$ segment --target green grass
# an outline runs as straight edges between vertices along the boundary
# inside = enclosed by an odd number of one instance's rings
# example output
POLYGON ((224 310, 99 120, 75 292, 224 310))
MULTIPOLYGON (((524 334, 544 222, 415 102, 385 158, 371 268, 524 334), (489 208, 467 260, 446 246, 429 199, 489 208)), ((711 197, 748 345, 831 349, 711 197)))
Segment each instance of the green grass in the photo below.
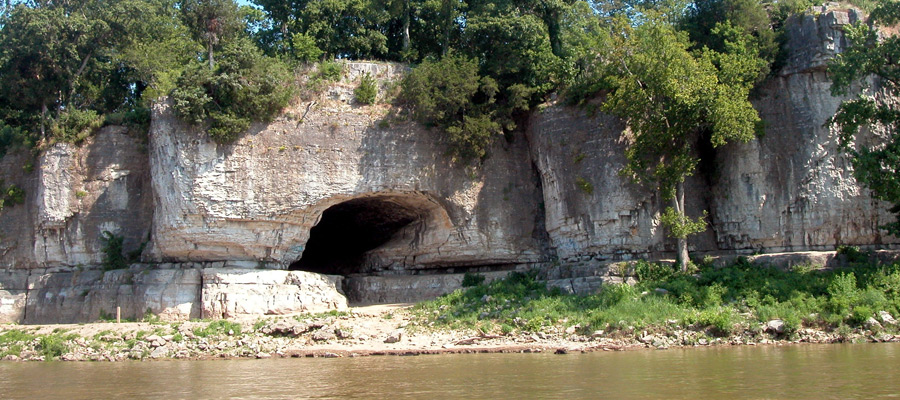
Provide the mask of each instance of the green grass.
POLYGON ((330 310, 328 311, 311 314, 302 314, 294 315, 293 318, 298 321, 301 322, 317 319, 333 317, 342 317, 351 315, 348 311, 330 310))
POLYGON ((205 327, 199 327, 194 329, 193 332, 195 336, 200 337, 219 336, 228 334, 230 330, 235 335, 241 334, 242 327, 239 323, 223 320, 217 320, 212 322, 211 322, 205 327))
POLYGON ((900 317, 900 264, 885 265, 857 262, 850 267, 834 271, 824 271, 801 266, 788 271, 752 265, 743 258, 727 268, 701 267, 696 275, 681 274, 674 266, 640 262, 633 266, 639 281, 638 285, 607 285, 599 293, 590 295, 573 295, 546 288, 544 284, 535 280, 536 273, 511 273, 507 278, 458 290, 434 300, 421 303, 412 309, 417 325, 436 328, 483 330, 488 325, 495 333, 535 332, 556 326, 579 326, 582 333, 596 331, 631 331, 637 329, 666 329, 667 324, 686 327, 716 336, 723 336, 747 330, 773 319, 782 319, 789 335, 804 326, 837 329, 842 326, 859 327, 881 310, 900 317))

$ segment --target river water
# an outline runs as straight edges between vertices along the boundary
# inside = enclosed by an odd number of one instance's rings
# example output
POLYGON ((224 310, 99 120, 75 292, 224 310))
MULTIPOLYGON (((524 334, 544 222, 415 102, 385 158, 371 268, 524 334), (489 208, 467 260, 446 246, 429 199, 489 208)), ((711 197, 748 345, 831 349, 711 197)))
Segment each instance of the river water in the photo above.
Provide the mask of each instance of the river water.
POLYGON ((677 349, 558 355, 550 354, 475 354, 342 358, 135 362, 97 363, 34 362, 24 363, 0 363, 0 399, 91 399, 114 398, 223 399, 363 398, 416 399, 473 398, 680 398, 703 399, 773 398, 834 399, 859 398, 900 398, 900 343, 885 344, 766 346, 753 347, 677 349))

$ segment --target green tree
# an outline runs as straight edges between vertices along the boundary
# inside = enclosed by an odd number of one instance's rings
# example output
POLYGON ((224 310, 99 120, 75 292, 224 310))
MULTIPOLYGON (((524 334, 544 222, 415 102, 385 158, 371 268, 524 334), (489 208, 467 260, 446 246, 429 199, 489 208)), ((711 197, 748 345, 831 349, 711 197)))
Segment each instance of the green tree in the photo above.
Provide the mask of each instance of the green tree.
POLYGON ((178 5, 184 23, 188 28, 194 39, 204 44, 207 50, 207 59, 210 70, 214 69, 214 53, 228 40, 237 36, 242 32, 245 25, 241 19, 241 15, 238 7, 234 0, 181 0, 178 5))
POLYGON ((229 143, 236 139, 240 133, 246 130, 252 121, 268 121, 284 108, 293 96, 292 74, 288 67, 277 59, 266 56, 245 37, 231 41, 222 46, 215 69, 211 70, 197 60, 187 67, 176 83, 176 87, 172 92, 173 107, 177 115, 186 121, 195 124, 209 123, 208 133, 213 140, 219 143, 229 143))
POLYGON ((100 112, 129 106, 139 94, 129 66, 121 62, 120 50, 136 39, 131 30, 144 22, 141 15, 146 9, 144 0, 130 0, 101 1, 97 0, 74 0, 66 2, 39 1, 15 5, 0 25, 0 102, 6 121, 21 127, 33 124, 39 126, 41 136, 45 138, 52 118, 58 121, 71 117, 63 114, 91 110, 100 112))
POLYGON ((775 60, 779 50, 779 44, 776 33, 772 28, 772 22, 761 0, 694 0, 688 8, 680 24, 681 28, 687 31, 696 48, 706 47, 717 52, 727 52, 726 36, 715 33, 719 24, 727 23, 736 33, 747 36, 746 46, 756 53, 757 58, 763 61, 758 69, 755 79, 756 83, 762 82, 769 73, 771 65, 775 60))
MULTIPOLYGON (((900 110, 892 101, 880 102, 871 97, 861 96, 855 99, 843 102, 832 120, 840 129, 840 139, 844 150, 851 156, 854 177, 871 190, 875 197, 893 204, 890 211, 896 214, 897 220, 882 227, 892 234, 900 237, 900 110), (886 141, 868 144, 854 139, 863 127, 880 127, 886 131, 886 141)), ((900 95, 900 39, 896 34, 888 35, 879 40, 879 26, 893 26, 900 22, 900 1, 884 1, 871 12, 870 25, 861 24, 845 29, 851 45, 845 52, 836 56, 829 66, 829 71, 832 75, 832 91, 834 95, 846 95, 852 88, 853 83, 869 84, 868 78, 874 74, 879 86, 887 93, 895 96, 900 95)))
POLYGON ((704 229, 706 225, 686 217, 684 180, 692 175, 698 162, 696 148, 700 140, 709 140, 713 148, 734 140, 747 141, 753 138, 759 117, 748 100, 750 85, 737 77, 740 73, 731 70, 732 64, 727 62, 715 63, 721 55, 715 52, 691 53, 687 34, 658 19, 651 19, 635 28, 620 19, 617 31, 622 33, 614 38, 606 69, 612 76, 610 80, 611 92, 602 106, 603 110, 626 119, 630 130, 629 145, 626 151, 627 163, 622 173, 638 182, 654 187, 664 200, 671 201, 671 205, 663 214, 669 235, 677 239, 678 257, 684 270, 688 264, 687 236, 704 229))
POLYGON ((436 126, 447 134, 453 154, 464 160, 477 160, 486 156, 488 147, 495 136, 502 133, 501 125, 495 122, 493 105, 497 91, 496 81, 491 78, 479 75, 477 61, 452 52, 438 61, 429 58, 412 71, 402 82, 400 99, 409 108, 414 119, 425 124, 436 126))

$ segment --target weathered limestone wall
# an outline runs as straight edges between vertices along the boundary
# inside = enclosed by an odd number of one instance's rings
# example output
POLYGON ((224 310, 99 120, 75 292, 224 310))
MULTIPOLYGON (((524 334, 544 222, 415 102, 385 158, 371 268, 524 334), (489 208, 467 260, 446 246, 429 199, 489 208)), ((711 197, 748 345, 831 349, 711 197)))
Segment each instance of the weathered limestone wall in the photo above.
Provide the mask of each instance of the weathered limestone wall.
MULTIPOLYGON (((625 165, 625 124, 617 118, 601 113, 590 115, 586 111, 559 105, 554 105, 534 114, 531 119, 527 133, 533 159, 541 176, 547 230, 553 248, 560 259, 568 263, 592 260, 598 262, 646 257, 657 257, 671 247, 658 220, 659 212, 666 207, 654 192, 631 182, 629 178, 620 176, 619 172, 625 165)), ((688 212, 692 217, 701 215, 708 189, 702 179, 690 178, 686 183, 688 212)), ((691 239, 692 250, 713 250, 715 245, 710 232, 691 239)))
MULTIPOLYGON (((327 208, 350 199, 377 196, 395 197, 422 203, 423 218, 396 235, 389 251, 378 251, 372 268, 414 268, 466 264, 484 264, 537 261, 542 258, 542 218, 537 207, 540 196, 525 140, 494 145, 491 156, 479 169, 467 169, 452 163, 438 134, 411 123, 389 124, 379 122, 389 110, 385 107, 349 105, 338 98, 300 104, 268 125, 256 125, 233 145, 218 145, 208 140, 206 135, 178 121, 167 104, 156 106, 150 137, 150 159, 155 197, 154 202, 153 239, 148 253, 153 259, 167 261, 216 260, 262 260, 286 266, 300 258, 311 229, 327 208)), ((393 74, 392 65, 378 65, 381 77, 393 74)))
POLYGON ((108 231, 125 239, 125 249, 132 250, 148 239, 150 220, 152 213, 147 158, 139 139, 126 134, 123 127, 106 127, 79 146, 63 143, 52 145, 35 160, 25 153, 5 157, 2 161, 3 178, 7 184, 15 183, 26 191, 26 204, 7 207, 0 215, 0 268, 13 269, 84 265, 96 265, 102 261, 102 232, 108 231), (33 165, 33 172, 23 171, 24 165, 33 165))
POLYGON ((95 321, 101 318, 114 318, 118 306, 124 319, 139 319, 148 312, 170 321, 204 318, 231 318, 245 316, 276 315, 346 309, 347 300, 342 291, 343 277, 296 271, 256 270, 223 267, 224 263, 153 264, 136 264, 127 269, 110 271, 67 269, 41 269, 0 271, 0 290, 15 294, 14 302, 10 297, 0 297, 0 322, 41 323, 75 323, 95 321))
MULTIPOLYGON (((859 185, 853 177, 850 160, 839 148, 838 130, 827 123, 842 101, 856 96, 834 97, 830 94, 830 78, 825 74, 826 62, 848 45, 841 28, 860 19, 855 11, 837 11, 796 17, 788 30, 789 62, 778 76, 769 80, 754 103, 766 125, 765 135, 750 143, 726 145, 717 155, 712 214, 719 248, 725 250, 755 249, 768 252, 834 249, 838 245, 898 245, 900 239, 886 235, 877 227, 893 219, 887 211, 889 204, 872 199, 869 191, 859 185)), ((867 93, 883 101, 897 101, 885 97, 876 83, 867 93)), ((861 140, 865 144, 886 132, 869 131, 861 140)))
MULTIPOLYGON (((844 98, 830 96, 830 81, 824 71, 827 60, 848 46, 841 27, 859 19, 855 11, 826 11, 794 18, 788 31, 789 62, 780 75, 767 81, 754 103, 767 127, 764 136, 745 144, 731 144, 717 150, 712 170, 700 170, 686 182, 688 215, 700 216, 703 209, 709 210, 710 230, 689 239, 693 251, 760 251, 764 252, 830 250, 841 244, 888 247, 900 246, 900 238, 887 236, 876 227, 891 220, 887 203, 876 201, 854 180, 848 157, 839 150, 837 130, 825 125, 844 98)), ((547 228, 552 246, 563 262, 572 263, 660 256, 672 246, 657 222, 664 205, 650 192, 617 175, 625 164, 624 123, 601 113, 594 115, 567 107, 554 105, 533 115, 528 134, 533 158, 541 175, 547 228)), ((870 93, 883 101, 897 101, 880 92, 876 84, 870 93)), ((862 141, 868 143, 885 132, 870 132, 862 141)))
MULTIPOLYGON (((322 98, 296 104, 270 124, 257 124, 233 145, 215 145, 202 131, 179 122, 166 102, 155 107, 148 145, 116 127, 107 127, 79 146, 57 143, 35 159, 23 152, 0 158, 0 179, 26 189, 26 204, 6 208, 0 215, 0 322, 88 322, 121 307, 126 318, 141 316, 147 309, 168 319, 295 313, 346 307, 347 299, 360 303, 417 301, 459 288, 464 269, 497 274, 540 266, 543 279, 568 291, 594 291, 601 283, 628 281, 629 275, 610 266, 612 261, 670 256, 673 245, 659 226, 658 216, 664 205, 654 193, 618 175, 624 164, 624 124, 619 119, 553 104, 531 115, 526 135, 496 142, 487 161, 473 169, 452 162, 440 135, 410 122, 385 121, 390 107, 353 105, 352 92, 360 75, 366 72, 385 82, 396 78, 403 68, 390 64, 348 63, 345 80, 328 89, 322 98), (391 235, 391 240, 366 254, 359 270, 344 277, 283 270, 302 256, 312 229, 329 207, 354 199, 383 201, 416 216, 413 222, 391 235), (103 231, 123 236, 128 251, 150 238, 142 263, 122 271, 99 272, 103 231)), ((731 144, 715 150, 712 168, 701 170, 686 183, 690 216, 709 210, 709 230, 690 239, 691 251, 726 253, 828 250, 842 244, 900 249, 900 238, 885 235, 876 227, 890 220, 887 204, 875 201, 854 181, 849 161, 838 149, 835 129, 824 125, 843 99, 831 97, 824 64, 847 45, 840 28, 860 18, 854 11, 819 11, 790 21, 788 65, 762 87, 755 105, 768 125, 764 136, 747 144, 731 144)), ((891 101, 874 82, 868 93, 882 101, 891 101)), ((872 130, 861 141, 867 144, 886 133, 872 130)))

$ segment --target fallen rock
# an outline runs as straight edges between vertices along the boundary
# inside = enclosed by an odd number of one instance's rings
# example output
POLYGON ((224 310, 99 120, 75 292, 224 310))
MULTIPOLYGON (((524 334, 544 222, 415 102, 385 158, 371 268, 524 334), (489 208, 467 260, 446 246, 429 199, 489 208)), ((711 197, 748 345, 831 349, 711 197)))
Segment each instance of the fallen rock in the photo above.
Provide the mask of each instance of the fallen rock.
POLYGON ((349 331, 341 328, 335 328, 334 332, 336 336, 340 339, 347 339, 352 338, 352 332, 349 331))
POLYGON ((880 329, 882 328, 882 326, 875 318, 871 317, 870 317, 864 322, 864 326, 869 330, 880 329))
POLYGON ((886 311, 879 311, 878 314, 879 317, 884 324, 891 325, 895 325, 898 323, 897 322, 891 314, 886 311))
POLYGON ((146 342, 153 348, 157 348, 165 345, 168 342, 164 338, 154 334, 154 335, 147 336, 144 340, 146 342))
POLYGON ((297 321, 285 320, 281 320, 272 324, 262 327, 259 331, 264 334, 274 336, 280 336, 297 337, 313 329, 321 328, 321 325, 317 326, 301 323, 297 321))
POLYGON ((155 359, 166 357, 166 356, 168 352, 166 348, 164 347, 156 347, 150 354, 150 358, 155 359))
POLYGON ((325 328, 324 329, 320 329, 316 331, 312 334, 312 339, 316 341, 326 341, 335 339, 337 337, 333 330, 325 328))
POLYGON ((767 322, 765 329, 765 331, 771 332, 773 333, 780 334, 784 333, 785 327, 784 321, 779 319, 775 319, 777 320, 772 320, 767 322))
POLYGON ((390 333, 390 334, 384 341, 384 343, 396 343, 401 341, 403 335, 403 331, 399 329, 390 333))

